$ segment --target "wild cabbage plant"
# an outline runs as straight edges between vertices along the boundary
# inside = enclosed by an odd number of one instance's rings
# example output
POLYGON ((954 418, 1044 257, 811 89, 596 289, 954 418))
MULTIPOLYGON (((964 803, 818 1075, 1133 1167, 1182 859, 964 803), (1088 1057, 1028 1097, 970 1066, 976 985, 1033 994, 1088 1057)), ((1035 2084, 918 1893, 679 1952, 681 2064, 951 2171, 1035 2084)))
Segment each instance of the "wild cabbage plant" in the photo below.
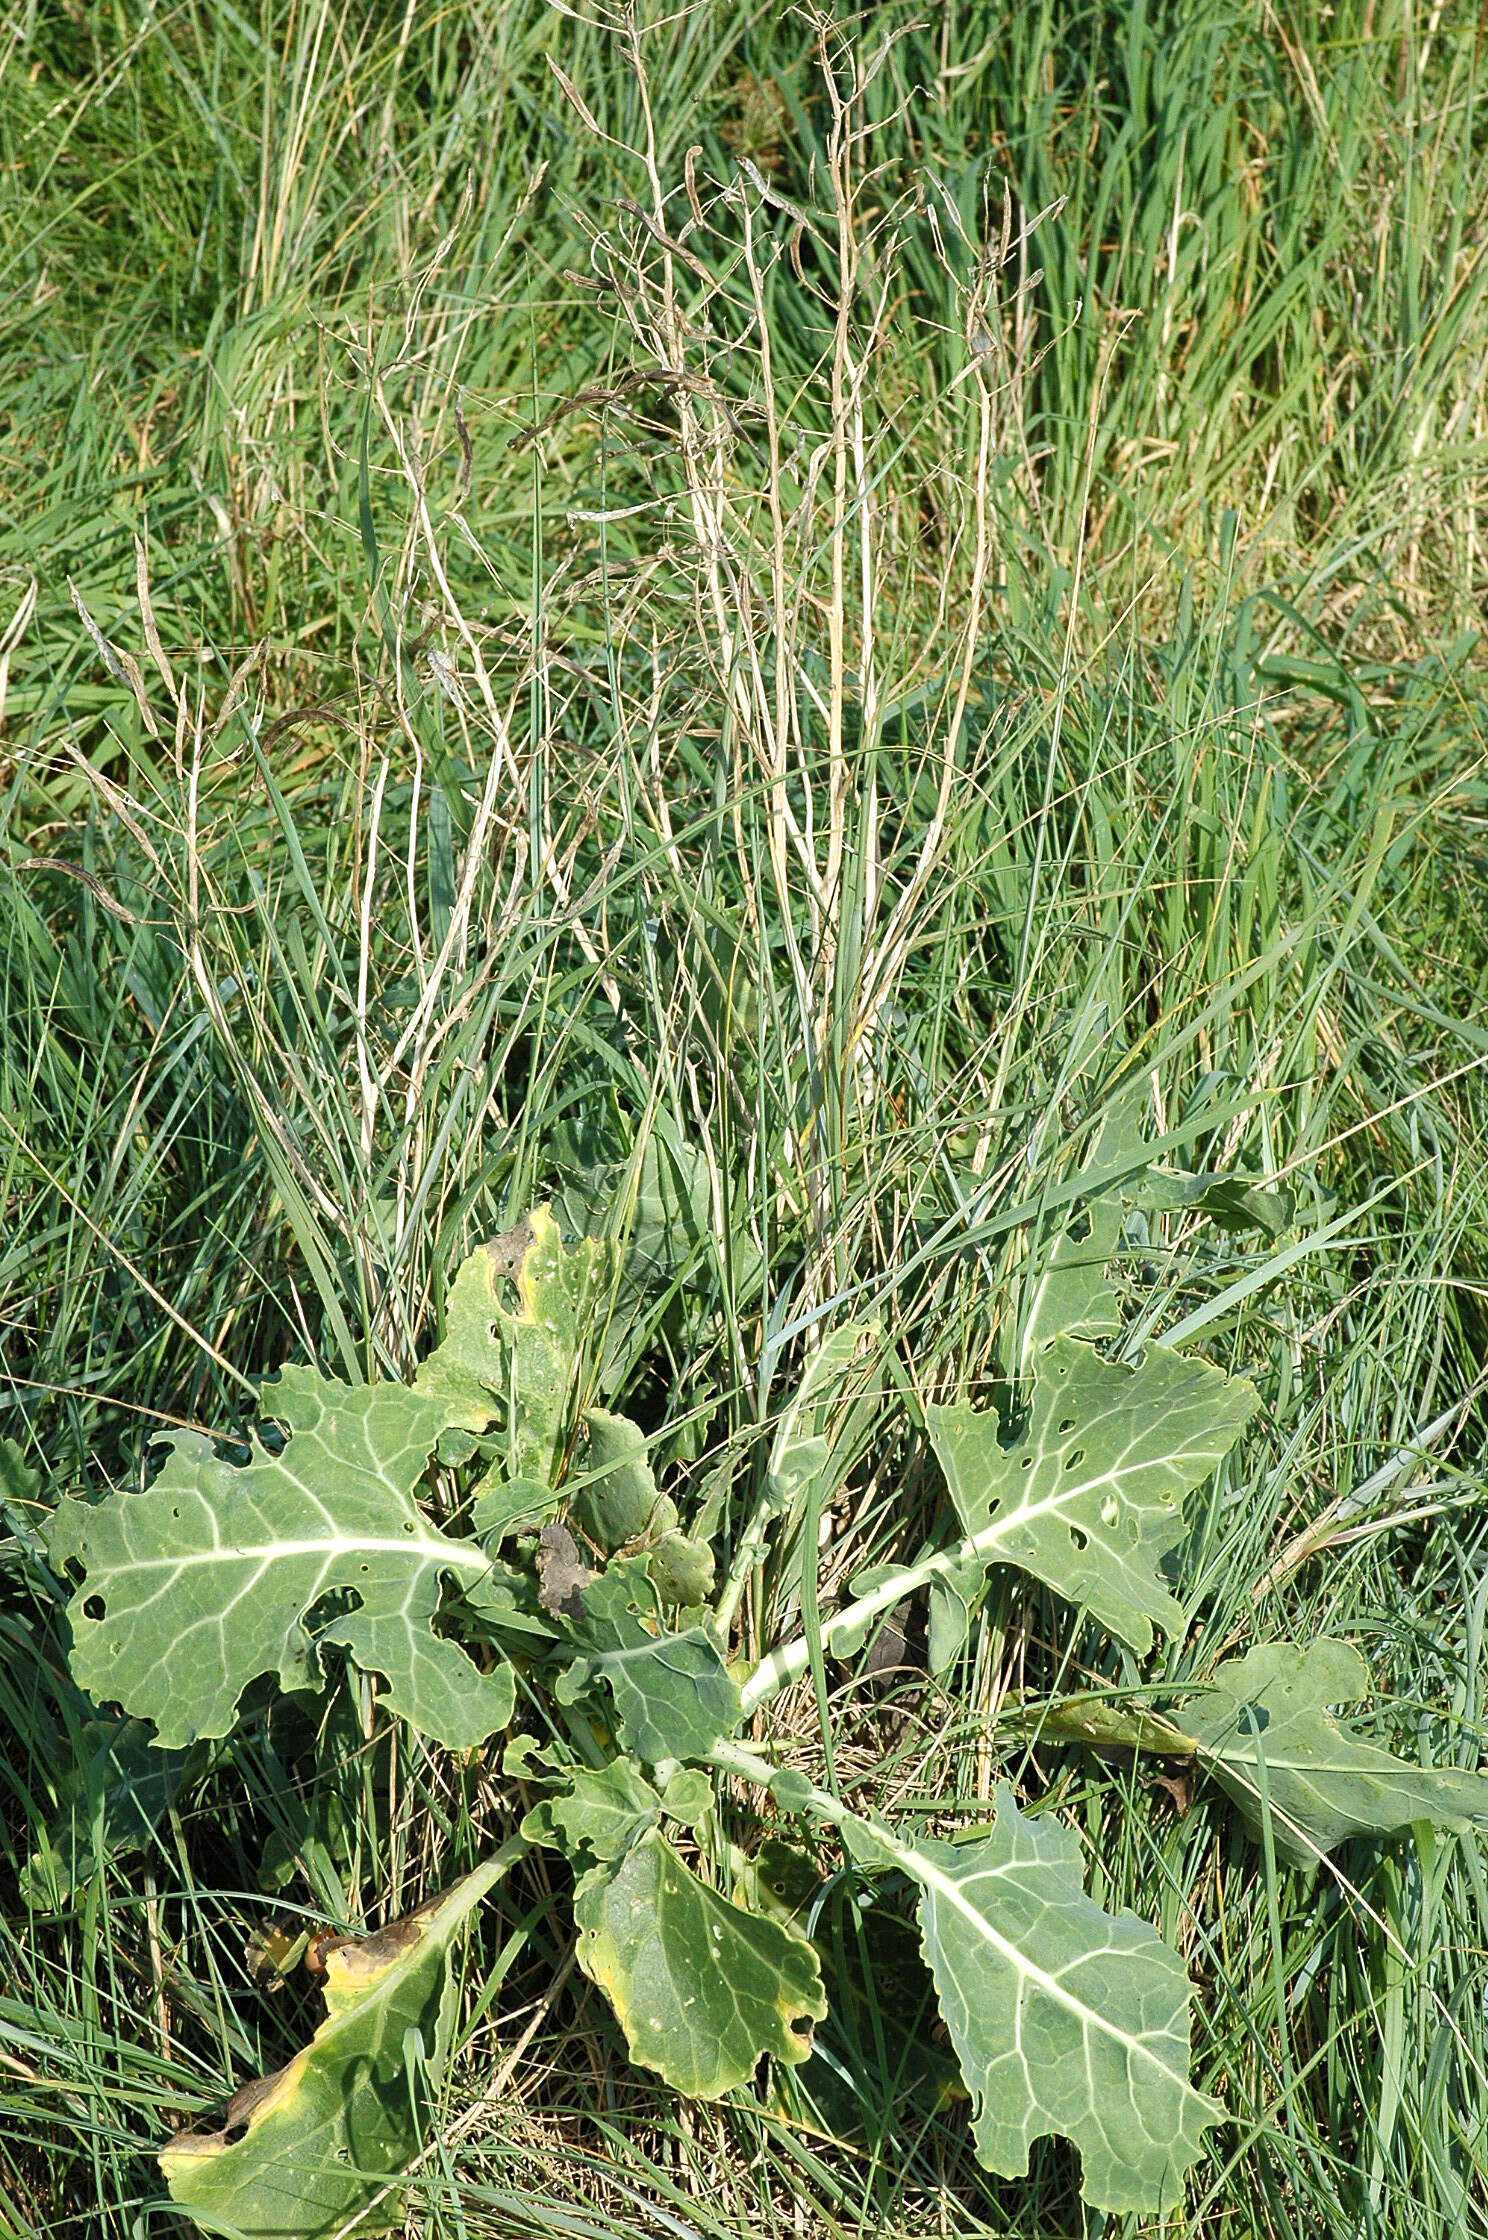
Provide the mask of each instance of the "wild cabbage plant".
MULTIPOLYGON (((1220 1466, 1259 1403, 1250 1383, 1155 1341, 1134 1362, 1112 1356, 1121 1316, 1107 1273, 1122 1218, 1109 1173, 1051 1242, 1025 1295, 997 1406, 955 1397, 925 1407, 925 1428, 948 1493, 943 1533, 916 1561, 861 1574, 834 1608, 802 1595, 802 1628, 751 1663, 734 1655, 734 1624, 755 1570, 780 1546, 807 1547, 857 1392, 890 1380, 889 1340, 868 1322, 828 1327, 782 1412, 753 1513, 728 1519, 715 1490, 687 1505, 658 1486, 642 1428, 592 1398, 624 1302, 625 1274, 608 1242, 564 1236, 547 1206, 463 1263, 448 1296, 445 1336, 409 1383, 348 1384, 296 1367, 268 1387, 249 1455, 182 1431, 147 1488, 60 1507, 49 1552, 74 1578, 72 1671, 91 1696, 151 1722, 160 1753, 231 1734, 245 1690, 267 1678, 292 1692, 332 1687, 343 1660, 375 1681, 383 1710, 449 1753, 499 1752, 504 1772, 542 1792, 515 1837, 466 1878, 387 1930, 322 1945, 326 2019, 288 2068, 242 2087, 218 2128, 179 2136, 160 2158, 173 2200, 205 2230, 249 2240, 342 2233, 386 2196, 422 2144, 455 2023, 457 1937, 488 1892, 534 1845, 560 1852, 571 1867, 578 1964, 608 1998, 630 2058, 701 2100, 748 2086, 763 2064, 802 2064, 827 2006, 823 1961, 796 1890, 813 1887, 823 1841, 861 1885, 907 1889, 982 2162, 1010 2179, 1027 2172, 1032 2143, 1057 2133, 1079 2150, 1084 2198, 1097 2211, 1171 2211, 1222 2105, 1190 2082, 1190 1985, 1183 1963, 1144 1918, 1104 1910, 1084 1889, 1079 1840, 1052 1813, 1026 1814, 1005 1782, 981 1825, 932 1837, 852 1806, 798 1769, 770 1714, 781 1692, 825 1657, 850 1658, 912 1597, 926 1598, 930 1668, 950 1675, 997 1567, 1028 1573, 1139 1656, 1187 1623, 1170 1576, 1188 1496, 1220 1466), (753 1799, 754 1849, 719 1840, 723 1791, 753 1799)), ((1171 1715, 1076 1693, 1039 1711, 1049 1737, 1181 1759, 1232 1797, 1247 1827, 1305 1868, 1349 1836, 1488 1816, 1488 1783, 1475 1773, 1412 1768, 1338 1725, 1329 1709, 1366 1691, 1365 1665, 1347 1643, 1325 1640, 1221 1654, 1171 1715)), ((1146 1184, 1234 1224, 1276 1211, 1233 1180, 1150 1175, 1146 1184)))

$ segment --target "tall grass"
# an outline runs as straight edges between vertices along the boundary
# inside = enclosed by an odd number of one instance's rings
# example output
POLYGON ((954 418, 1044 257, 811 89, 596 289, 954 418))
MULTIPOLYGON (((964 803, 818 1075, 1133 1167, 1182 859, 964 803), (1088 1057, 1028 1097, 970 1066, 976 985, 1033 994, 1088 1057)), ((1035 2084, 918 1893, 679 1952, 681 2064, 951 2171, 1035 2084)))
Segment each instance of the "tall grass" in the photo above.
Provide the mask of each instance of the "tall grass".
MULTIPOLYGON (((661 1171, 672 1178, 671 1288, 653 1292, 627 1368, 664 1472, 725 1487, 724 1536, 740 1531, 773 1419, 813 1332, 851 1311, 884 1317, 920 1398, 996 1371, 1013 1275, 1133 1080, 1159 1155, 1285 1181, 1298 1221, 1270 1246, 1158 1215, 1128 1268, 1129 1343, 1177 1331, 1260 1381, 1268 1403, 1239 1460, 1195 1506, 1181 1590, 1208 1643, 1342 1631, 1369 1653, 1397 1747, 1476 1764, 1482 1727, 1483 687, 1472 621, 1482 588, 1484 60, 1467 10, 1158 8, 867 10, 847 29, 718 8, 589 19, 532 5, 376 12, 266 1, 259 12, 24 9, 9 25, 0 88, 0 552, 5 880, 0 886, 0 1279, 7 1430, 50 1493, 128 1481, 161 1424, 241 1422, 259 1377, 296 1356, 352 1377, 406 1373, 438 1329, 446 1274, 471 1242, 601 1165, 620 1226, 661 1171)), ((1020 1586, 989 1607, 949 1690, 828 1669, 801 1687, 801 1748, 846 1789, 948 1822, 978 1813, 1000 1768, 1082 1827, 1095 1894, 1156 1918, 1200 1983, 1197 2078, 1231 2109, 1188 2212, 1195 2225, 1281 2234, 1481 2229, 1484 1870, 1477 1838, 1347 1856, 1310 1886, 1239 1847, 1205 1805, 1016 1740, 1006 1698, 1082 1667, 1123 1685, 1142 1678, 1100 1635, 1020 1586)), ((253 1708, 239 1741, 198 1760, 150 1838, 51 1898, 24 1865, 67 1810, 91 1715, 67 1682, 61 1601, 13 1501, 3 1583, 6 1904, 0 1977, 0 2207, 20 2232, 145 2230, 161 2139, 306 2034, 305 2006, 252 1980, 243 1940, 265 1918, 383 1919, 449 1878, 521 1809, 492 1767, 441 1764, 355 1701, 253 1708)), ((871 1983, 797 2101, 678 2111, 626 2069, 571 1965, 562 1891, 533 1874, 472 1954, 472 2029, 410 2214, 425 2233, 1063 2232, 1078 2220, 1069 2158, 1046 2145, 1027 2187, 976 2170, 958 2110, 904 2079, 871 1983)), ((917 1443, 884 1408, 829 1507, 831 1575, 919 1546, 937 1496, 917 1443)), ((744 1607, 744 1648, 766 1645, 802 1591, 797 1549, 744 1607)), ((1170 1686, 1199 1669, 1197 1632, 1145 1675, 1170 1686)))

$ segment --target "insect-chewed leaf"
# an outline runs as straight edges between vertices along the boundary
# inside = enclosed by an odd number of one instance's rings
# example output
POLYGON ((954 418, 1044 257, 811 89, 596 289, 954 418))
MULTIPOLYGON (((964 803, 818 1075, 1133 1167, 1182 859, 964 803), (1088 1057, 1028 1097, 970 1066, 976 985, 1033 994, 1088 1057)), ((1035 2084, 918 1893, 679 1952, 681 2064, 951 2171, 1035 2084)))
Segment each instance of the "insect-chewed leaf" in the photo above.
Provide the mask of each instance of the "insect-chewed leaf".
POLYGON ((162 1747, 228 1733, 243 1689, 260 1675, 275 1674, 286 1689, 318 1688, 323 1679, 305 1615, 328 1595, 351 1589, 358 1604, 320 1632, 318 1642, 344 1645, 361 1668, 384 1676, 388 1707, 449 1748, 469 1748, 508 1723, 515 1693, 510 1665, 480 1672, 459 1645, 432 1630, 444 1576, 469 1581, 490 1568, 478 1546, 444 1536, 426 1521, 411 1495, 446 1418, 442 1401, 395 1383, 350 1387, 292 1367, 265 1394, 267 1408, 290 1434, 279 1454, 257 1444, 246 1466, 224 1461, 201 1434, 176 1434, 165 1466, 148 1490, 116 1494, 94 1508, 72 1501, 60 1508, 52 1540, 53 1561, 81 1563, 85 1577, 70 1606, 73 1675, 95 1698, 154 1721, 162 1747))
POLYGON ((1252 1385, 1154 1343, 1136 1368, 1106 1361, 1089 1345, 1064 1336, 1050 1341, 1039 1357, 1027 1418, 1014 1442, 1004 1445, 997 1414, 964 1406, 930 1407, 926 1420, 967 1540, 959 1556, 1014 1563, 1091 1612, 1122 1640, 1143 1653, 1151 1646, 1154 1625, 1173 1633, 1182 1615, 1157 1573, 1158 1562, 1182 1537, 1182 1501, 1222 1460, 1259 1401, 1252 1385))
POLYGON ((579 1885, 575 1901, 580 1965, 606 1993, 621 2023, 631 2057, 691 2097, 714 2099, 750 2078, 764 2052, 789 2063, 804 2060, 812 2049, 809 2026, 826 2012, 817 1956, 812 1946, 785 1924, 738 1907, 701 1882, 654 1827, 642 1836, 613 1873, 599 1867, 579 1885))
POLYGON ((603 1294, 608 1262, 606 1246, 584 1238, 571 1253, 566 1252, 549 1208, 537 1207, 507 1235, 471 1254, 457 1273, 446 1306, 446 1336, 417 1372, 416 1388, 443 1403, 445 1424, 481 1432, 494 1422, 505 1425, 507 1477, 551 1486, 556 1480, 583 1344, 603 1294), (499 1293, 503 1282, 515 1282, 519 1307, 514 1313, 499 1293))
POLYGON ((615 1563, 582 1590, 583 1617, 569 1628, 581 1652, 557 1684, 560 1701, 572 1702, 598 1678, 610 1685, 622 1736, 629 1749, 647 1764, 701 1758, 737 1728, 742 1712, 739 1689, 728 1673, 717 1641, 700 1625, 673 1634, 657 1630, 656 1622, 642 1616, 646 1598, 655 1598, 643 1557, 615 1563))
POLYGON ((974 2102, 973 2125, 980 2160, 1008 2178, 1026 2174, 1031 2143, 1051 2133, 1070 2138, 1081 2154, 1083 2199, 1111 2212, 1171 2210, 1180 2199, 1183 2174, 1199 2154, 1203 2129, 1220 2117, 1218 2105, 1189 2086, 1189 1985, 1181 1962, 1140 1918, 1107 1914, 1083 1891, 1077 1838, 1052 1820, 1026 1821, 1000 1786, 992 1832, 961 1844, 907 1840, 880 1828, 844 1828, 852 1849, 910 1874, 920 1887, 918 1922, 940 2005, 974 2102))
POLYGON ((454 2004, 451 1962, 456 1936, 508 1862, 499 1853, 426 1906, 370 1937, 331 1947, 325 1961, 326 2016, 309 2045, 285 2068, 242 2089, 229 2104, 221 2130, 178 2136, 159 2157, 173 2201, 205 2231, 234 2240, 323 2240, 350 2228, 409 2163, 422 2145, 429 2113, 408 2070, 405 2038, 415 2028, 423 2038, 425 2079, 436 2084, 447 2056, 454 2004))
POLYGON ((627 1759, 619 1758, 599 1770, 575 1769, 565 1792, 542 1800, 525 1817, 520 1827, 524 1839, 561 1850, 572 1860, 581 1860, 586 1852, 599 1862, 617 1861, 660 1816, 663 1800, 627 1759))
POLYGON ((1267 1643, 1218 1667, 1210 1690, 1187 1703, 1179 1717, 1196 1742, 1200 1761, 1237 1804, 1252 1833, 1261 1830, 1263 1781, 1277 1853, 1292 1863, 1307 1867, 1353 1835, 1390 1833, 1419 1820, 1461 1831, 1488 1818, 1488 1777, 1471 1770, 1415 1766, 1354 1735, 1329 1715, 1328 1706, 1355 1702, 1368 1691, 1368 1670, 1357 1650, 1340 1640, 1323 1638, 1303 1648, 1267 1643))

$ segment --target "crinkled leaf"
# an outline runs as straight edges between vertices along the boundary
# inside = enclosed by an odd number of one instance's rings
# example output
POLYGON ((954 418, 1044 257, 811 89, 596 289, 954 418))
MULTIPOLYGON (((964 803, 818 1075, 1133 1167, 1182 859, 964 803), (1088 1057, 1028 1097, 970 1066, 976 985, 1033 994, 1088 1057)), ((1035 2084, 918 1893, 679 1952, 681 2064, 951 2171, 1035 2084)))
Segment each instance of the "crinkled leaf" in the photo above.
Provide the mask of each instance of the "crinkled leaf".
POLYGON ((524 1818, 520 1832, 529 1841, 558 1849, 585 1867, 622 1858, 636 1840, 658 1821, 663 1799, 627 1759, 617 1759, 599 1770, 577 1769, 571 1774, 566 1791, 538 1803, 524 1818))
POLYGON ((1201 2151, 1202 2132, 1222 2111, 1189 2085, 1189 1985, 1182 1964, 1145 1922, 1130 1914, 1107 1915, 1082 1888, 1079 1840, 1055 1821, 1023 1819, 1007 1789, 999 1786, 992 1830, 962 1844, 910 1840, 859 1822, 843 1830, 859 1855, 906 1871, 919 1886, 918 1920, 939 2000, 973 2103, 973 2128, 980 2160, 1004 2177, 1025 2175, 1032 2143, 1047 2134, 1067 2137, 1081 2152, 1083 2199, 1105 2211, 1171 2211, 1181 2200, 1183 2175, 1201 2151))
POLYGON ((657 1599, 643 1557, 616 1561, 582 1591, 582 1617, 568 1627, 580 1653, 558 1683, 559 1700, 573 1702, 599 1679, 611 1688, 621 1734, 628 1747, 647 1763, 703 1757, 737 1726, 741 1713, 740 1696, 713 1635, 700 1626, 673 1633, 661 1629, 657 1599))
POLYGON ((416 1388, 442 1403, 445 1424, 480 1433, 494 1422, 503 1427, 505 1476, 551 1486, 558 1481, 582 1351, 605 1293, 609 1257, 603 1244, 587 1238, 567 1253, 548 1207, 537 1207, 504 1237, 472 1254, 457 1272, 446 1307, 446 1336, 417 1372, 416 1388), (514 1282, 519 1303, 515 1312, 506 1304, 504 1289, 514 1282))
POLYGON ((1136 1368, 1104 1360, 1090 1345, 1062 1336, 1041 1351, 1025 1422, 1008 1445, 996 1414, 962 1405, 926 1409, 930 1437, 947 1478, 966 1540, 956 1561, 1013 1562, 1092 1613, 1119 1638, 1143 1653, 1151 1646, 1154 1625, 1172 1633, 1182 1615, 1159 1575, 1158 1564, 1183 1536, 1182 1499, 1217 1467, 1259 1401, 1252 1385, 1154 1344, 1136 1368))
POLYGON ((1368 1693, 1369 1677, 1365 1661, 1351 1645, 1326 1637, 1302 1648, 1267 1643, 1218 1667, 1211 1688, 1185 1705, 1181 1717, 1206 1768, 1234 1800, 1251 1831, 1260 1834, 1262 1775, 1278 1854, 1294 1864, 1309 1866, 1352 1836, 1389 1833, 1421 1820, 1458 1831, 1488 1819, 1488 1777, 1474 1771, 1416 1766, 1355 1735, 1329 1715, 1329 1705, 1353 1703, 1368 1693))
POLYGON ((61 1778, 63 1808, 50 1828, 45 1846, 34 1853, 19 1877, 22 1898, 34 1905, 58 1906, 93 1877, 101 1865, 145 1849, 169 1809, 186 1762, 186 1752, 155 1748, 150 1728, 141 1721, 97 1718, 86 1722, 73 1739, 73 1762, 61 1778))
POLYGON ((676 1633, 661 1632, 657 1617, 644 1613, 651 1588, 643 1557, 614 1564, 582 1592, 583 1617, 569 1628, 581 1652, 557 1684, 559 1699, 571 1703, 599 1679, 611 1688, 622 1739, 636 1756, 650 1764, 703 1757, 737 1727, 741 1714, 740 1694, 713 1636, 699 1625, 676 1633))
POLYGON ((672 1501, 660 1493, 647 1459, 647 1437, 632 1420, 597 1409, 586 1411, 570 1477, 568 1508, 574 1524, 607 1555, 646 1535, 656 1535, 675 1527, 678 1515, 672 1501))
POLYGON ((510 1666, 482 1673, 460 1646, 433 1631, 444 1577, 464 1584, 486 1573, 488 1560, 472 1542, 449 1539, 426 1521, 412 1496, 444 1420, 444 1401, 394 1383, 351 1387, 293 1367, 265 1392, 266 1407, 290 1434, 279 1453, 256 1441, 246 1466, 223 1460, 202 1434, 175 1434, 165 1466, 147 1490, 117 1493, 97 1506, 65 1502, 52 1535, 53 1561, 80 1563, 85 1577, 70 1606, 73 1675, 95 1698, 154 1721, 164 1748, 229 1732, 243 1688, 266 1673, 290 1690, 321 1687, 320 1643, 342 1644, 361 1668, 383 1676, 388 1707, 449 1748, 469 1748, 508 1723, 515 1693, 510 1666), (357 1604, 312 1638, 305 1617, 325 1598, 347 1591, 357 1604))
POLYGON ((541 1607, 554 1616, 580 1620, 583 1614, 583 1590, 593 1581, 595 1574, 583 1558, 577 1542, 564 1524, 555 1521, 545 1525, 539 1535, 537 1553, 538 1594, 541 1607))
POLYGON ((826 2013, 817 1956, 810 1944, 783 1923, 745 1910, 709 1888, 687 1867, 657 1829, 642 1835, 612 1875, 599 1868, 580 1885, 575 1900, 580 1965, 607 1994, 624 2031, 631 2058, 691 2097, 714 2099, 749 2079, 764 2053, 786 2062, 801 2062, 811 2051, 809 2024, 826 2013))
POLYGON ((407 2063, 406 2033, 419 2031, 427 2081, 437 2083, 447 2056, 454 2006, 452 1959, 457 1935, 508 1862, 500 1853, 426 1906, 374 1935, 331 1947, 325 1962, 326 2016, 309 2045, 283 2070, 242 2088, 229 2105, 220 2131, 180 2135, 159 2157, 173 2200, 203 2230, 235 2240, 328 2240, 363 2215, 420 2150, 430 2117, 407 2063))

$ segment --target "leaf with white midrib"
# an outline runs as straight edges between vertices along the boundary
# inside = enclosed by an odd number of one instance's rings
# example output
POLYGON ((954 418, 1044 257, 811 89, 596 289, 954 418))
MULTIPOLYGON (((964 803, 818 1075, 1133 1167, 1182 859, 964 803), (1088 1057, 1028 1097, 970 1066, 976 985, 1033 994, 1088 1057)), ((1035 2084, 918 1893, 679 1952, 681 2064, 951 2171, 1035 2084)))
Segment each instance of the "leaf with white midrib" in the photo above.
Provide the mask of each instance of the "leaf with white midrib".
POLYGON ((992 1831, 962 1845, 907 1839, 876 1824, 844 1822, 843 1833, 859 1856, 899 1868, 920 1886, 919 1923, 941 2008, 974 2102, 973 2125, 980 2160, 1004 2177, 1025 2175, 1032 2142, 1049 2134, 1067 2136, 1081 2152, 1083 2199, 1108 2211, 1171 2209, 1181 2197, 1183 2175, 1200 2153, 1204 2129, 1219 2118, 1220 2108, 1189 2085, 1189 1985, 1180 1959, 1135 1915, 1105 1913, 1083 1890, 1078 1839, 1051 1819, 1025 1820, 1000 1786, 992 1831))
POLYGON ((1157 1567, 1183 1536, 1182 1498, 1215 1470, 1259 1402, 1251 1384, 1153 1343, 1137 1367, 1105 1360, 1090 1344, 1058 1337, 1041 1354, 1024 1424, 1007 1445, 997 1414, 961 1405, 927 1408, 927 1424, 966 1537, 952 1561, 974 1556, 1017 1564, 1072 1602, 1086 1606, 1110 1631, 1141 1653, 1151 1648, 1154 1626, 1173 1634, 1182 1616, 1157 1567))
POLYGON ((1235 1801, 1251 1833, 1260 1838, 1268 1815, 1278 1856, 1305 1869, 1352 1836, 1390 1833, 1420 1820, 1461 1832, 1488 1819, 1488 1778, 1475 1770, 1414 1765, 1339 1726, 1329 1707, 1355 1702, 1366 1693, 1370 1677, 1363 1657, 1348 1643, 1325 1636, 1308 1645, 1262 1644, 1218 1666, 1209 1689, 1186 1704, 1178 1715, 1205 1767, 1235 1801))
POLYGON ((60 1509, 52 1543, 54 1561, 81 1565, 84 1578, 70 1606, 74 1674, 95 1697, 153 1721, 163 1746, 229 1733, 243 1689, 263 1674, 288 1690, 322 1686, 319 1645, 343 1645, 363 1669, 383 1676, 387 1707, 450 1748, 469 1748, 508 1723, 515 1686, 509 1664, 483 1673, 457 1643, 433 1631, 444 1579, 477 1581, 490 1567, 478 1545, 449 1538, 427 1523, 413 1496, 446 1418, 446 1402, 395 1383, 350 1387, 293 1367, 265 1392, 266 1405, 289 1433, 278 1453, 256 1443, 245 1465, 225 1461, 205 1436, 177 1434, 165 1466, 148 1489, 116 1494, 96 1507, 71 1502, 60 1509), (328 1595, 348 1594, 353 1603, 312 1639, 305 1620, 328 1595))

